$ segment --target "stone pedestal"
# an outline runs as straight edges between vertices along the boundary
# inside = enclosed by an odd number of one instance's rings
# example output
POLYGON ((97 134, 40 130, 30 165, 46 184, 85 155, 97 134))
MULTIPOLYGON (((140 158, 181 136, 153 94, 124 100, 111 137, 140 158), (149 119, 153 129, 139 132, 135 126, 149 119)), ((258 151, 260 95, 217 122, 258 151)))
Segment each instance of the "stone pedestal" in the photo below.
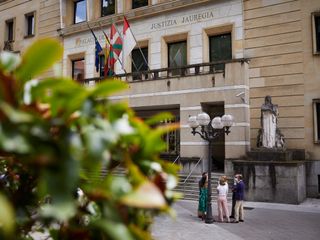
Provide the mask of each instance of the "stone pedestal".
POLYGON ((260 161, 287 161, 304 160, 305 158, 305 151, 302 149, 275 149, 261 148, 257 148, 259 149, 254 149, 248 152, 247 153, 247 158, 251 160, 260 161))
POLYGON ((306 166, 304 150, 293 149, 289 150, 257 149, 250 151, 247 155, 247 159, 233 161, 234 172, 243 174, 243 178, 246 185, 246 192, 245 199, 248 201, 256 201, 299 204, 306 198, 306 166))

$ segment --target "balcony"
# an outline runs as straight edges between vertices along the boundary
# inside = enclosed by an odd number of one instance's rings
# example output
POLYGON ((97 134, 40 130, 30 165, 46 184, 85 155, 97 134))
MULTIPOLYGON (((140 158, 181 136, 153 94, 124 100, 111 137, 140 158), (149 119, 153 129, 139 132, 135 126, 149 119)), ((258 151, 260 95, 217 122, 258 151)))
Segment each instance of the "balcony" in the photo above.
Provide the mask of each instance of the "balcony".
POLYGON ((13 51, 13 42, 15 41, 11 40, 7 40, 9 41, 4 41, 4 45, 3 50, 6 51, 13 51))
MULTIPOLYGON (((241 63, 248 62, 248 59, 241 58, 243 59, 234 59, 221 61, 217 61, 208 63, 194 64, 176 68, 166 68, 156 69, 145 71, 135 72, 115 75, 114 77, 130 83, 135 83, 147 81, 158 80, 165 80, 173 78, 177 78, 195 76, 207 75, 221 73, 225 75, 225 64, 240 62, 241 63)), ((97 78, 92 78, 84 79, 82 83, 88 85, 105 80, 105 77, 99 77, 97 78)))

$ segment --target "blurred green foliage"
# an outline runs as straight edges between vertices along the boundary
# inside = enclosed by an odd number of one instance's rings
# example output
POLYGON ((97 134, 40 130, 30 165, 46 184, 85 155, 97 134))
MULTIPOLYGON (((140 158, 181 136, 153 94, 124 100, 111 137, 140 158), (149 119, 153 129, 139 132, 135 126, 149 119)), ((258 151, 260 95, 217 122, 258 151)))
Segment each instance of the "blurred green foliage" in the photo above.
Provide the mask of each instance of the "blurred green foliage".
POLYGON ((22 58, 7 52, 0 53, 0 232, 0 239, 32 239, 32 232, 37 231, 46 232, 53 239, 112 239, 116 240, 143 239, 151 239, 150 226, 154 217, 162 212, 171 213, 170 204, 179 196, 172 191, 177 181, 177 167, 159 158, 159 153, 164 150, 165 145, 161 138, 163 134, 176 128, 175 124, 153 128, 149 127, 162 119, 169 118, 168 114, 161 114, 145 122, 136 117, 126 103, 109 101, 108 97, 115 92, 127 89, 127 84, 117 80, 106 80, 92 87, 85 87, 66 77, 54 77, 38 80, 34 79, 62 58, 63 50, 59 43, 52 39, 44 39, 36 42, 25 52, 22 58), (126 170, 124 175, 112 174, 118 166, 126 170), (93 181, 92 176, 99 178, 93 181))

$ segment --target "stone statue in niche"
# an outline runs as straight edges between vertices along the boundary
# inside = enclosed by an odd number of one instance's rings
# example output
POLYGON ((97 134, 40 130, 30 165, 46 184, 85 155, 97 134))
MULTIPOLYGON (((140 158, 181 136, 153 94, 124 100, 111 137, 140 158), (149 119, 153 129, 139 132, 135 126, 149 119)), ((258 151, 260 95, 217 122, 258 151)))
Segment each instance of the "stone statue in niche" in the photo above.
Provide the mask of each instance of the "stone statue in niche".
POLYGON ((260 118, 261 125, 261 129, 259 130, 257 142, 257 147, 260 147, 272 149, 277 148, 284 149, 285 145, 284 136, 277 127, 278 109, 278 105, 272 104, 272 100, 270 95, 265 97, 265 102, 261 107, 261 120, 260 118))

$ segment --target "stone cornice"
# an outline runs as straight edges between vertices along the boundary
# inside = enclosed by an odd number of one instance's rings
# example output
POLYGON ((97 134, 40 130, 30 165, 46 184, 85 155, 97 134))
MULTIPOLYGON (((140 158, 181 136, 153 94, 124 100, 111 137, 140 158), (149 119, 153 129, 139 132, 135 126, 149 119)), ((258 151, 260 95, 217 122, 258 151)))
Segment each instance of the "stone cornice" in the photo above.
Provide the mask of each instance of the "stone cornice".
POLYGON ((211 0, 188 0, 182 1, 174 1, 172 2, 153 5, 146 7, 129 10, 128 12, 124 13, 115 14, 110 16, 103 17, 87 22, 80 23, 69 26, 62 29, 58 29, 59 35, 65 37, 76 33, 80 33, 88 30, 88 23, 92 29, 97 29, 101 27, 109 26, 113 23, 119 23, 123 21, 124 14, 129 21, 134 21, 140 18, 144 18, 162 14, 163 12, 167 12, 176 10, 184 8, 189 8, 195 5, 199 6, 200 4, 209 3, 211 0))

